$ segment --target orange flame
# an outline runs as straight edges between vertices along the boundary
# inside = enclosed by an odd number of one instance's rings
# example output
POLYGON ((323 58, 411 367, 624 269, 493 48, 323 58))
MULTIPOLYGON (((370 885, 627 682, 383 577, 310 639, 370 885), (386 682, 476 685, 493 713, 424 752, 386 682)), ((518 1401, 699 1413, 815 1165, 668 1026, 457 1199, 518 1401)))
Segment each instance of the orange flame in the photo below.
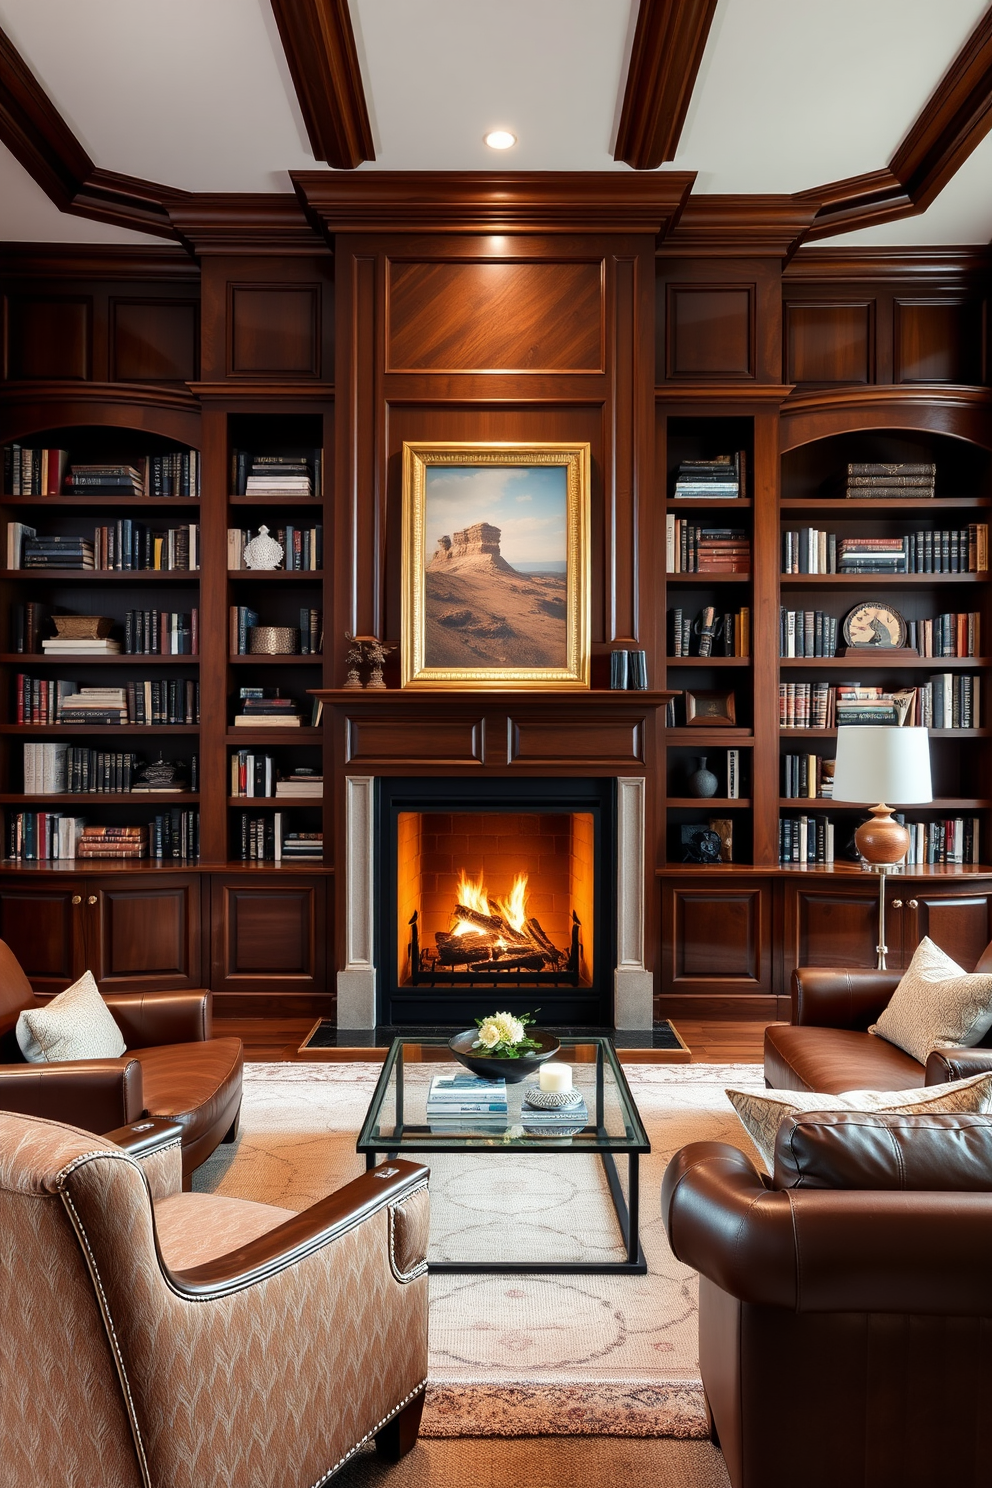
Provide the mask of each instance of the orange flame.
MULTIPOLYGON (((524 873, 516 875, 510 892, 505 899, 494 899, 494 909, 490 907, 489 899, 482 872, 475 881, 462 868, 456 891, 456 902, 482 914, 488 915, 499 914, 515 931, 522 932, 527 921, 527 895, 528 875, 524 873)), ((459 936, 477 931, 478 927, 461 918, 454 924, 452 933, 459 936)))
POLYGON ((527 918, 526 910, 528 874, 518 874, 515 878, 510 892, 506 899, 496 899, 497 911, 514 930, 523 932, 527 918))

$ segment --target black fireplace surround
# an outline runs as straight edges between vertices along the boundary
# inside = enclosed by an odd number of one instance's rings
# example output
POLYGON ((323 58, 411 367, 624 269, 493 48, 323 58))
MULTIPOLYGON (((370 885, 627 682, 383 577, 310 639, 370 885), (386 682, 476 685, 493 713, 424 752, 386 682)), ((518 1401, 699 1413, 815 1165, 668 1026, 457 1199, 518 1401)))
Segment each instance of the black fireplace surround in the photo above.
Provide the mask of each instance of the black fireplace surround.
POLYGON ((616 935, 616 781, 612 778, 445 779, 379 777, 376 783, 375 959, 377 970, 377 1024, 395 1027, 470 1027, 474 1019, 497 1009, 518 1013, 538 1010, 541 1027, 611 1027, 616 935), (401 813, 418 813, 517 813, 550 815, 582 813, 592 819, 593 861, 592 926, 580 924, 574 917, 570 945, 561 947, 567 956, 554 972, 522 969, 509 972, 440 968, 413 974, 401 985, 399 966, 405 947, 399 935, 412 938, 418 924, 401 925, 398 910, 400 886, 399 826, 401 813), (587 945, 590 932, 593 946, 589 976, 579 979, 574 964, 575 946, 581 936, 587 945))

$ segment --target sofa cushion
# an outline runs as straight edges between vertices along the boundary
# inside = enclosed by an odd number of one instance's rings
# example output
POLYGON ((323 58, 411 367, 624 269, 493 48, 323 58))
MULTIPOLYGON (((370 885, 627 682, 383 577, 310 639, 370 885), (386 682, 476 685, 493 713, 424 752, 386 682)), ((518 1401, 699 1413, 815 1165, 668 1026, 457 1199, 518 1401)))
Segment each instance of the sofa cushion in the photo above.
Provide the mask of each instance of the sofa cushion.
POLYGON ((781 1121, 775 1141, 773 1178, 775 1189, 792 1188, 992 1192, 992 1116, 976 1114, 909 1114, 879 1111, 837 1111, 805 1114, 781 1121))
POLYGON ((924 937, 886 1007, 869 1032, 880 1036, 923 1063, 933 1048, 957 1045, 972 1046, 978 1043, 992 1025, 992 973, 967 973, 928 937, 924 937))
POLYGON ((729 1088, 726 1093, 769 1171, 773 1171, 776 1135, 783 1120, 804 1112, 881 1110, 918 1113, 992 1113, 992 1072, 986 1072, 966 1079, 936 1086, 900 1091, 850 1090, 843 1094, 833 1095, 820 1092, 768 1091, 763 1094, 729 1088))
POLYGON ((765 1031, 764 1070, 767 1083, 773 1088, 783 1090, 816 1091, 837 1094, 855 1087, 879 1090, 903 1090, 924 1084, 924 1073, 921 1065, 892 1044, 869 1033, 845 1029, 790 1025, 771 1025, 765 1031))
POLYGON ((19 1015, 16 1026, 17 1041, 26 1060, 31 1063, 51 1063, 75 1060, 117 1058, 127 1051, 124 1039, 100 993, 92 974, 87 970, 75 983, 41 1007, 25 1008, 19 1015))
POLYGON ((167 1266, 173 1271, 189 1269, 241 1248, 284 1223, 297 1218, 296 1211, 260 1203, 204 1193, 177 1193, 157 1201, 154 1206, 155 1225, 161 1254, 167 1266))
POLYGON ((185 1044, 157 1046, 132 1051, 132 1056, 141 1063, 145 1106, 149 1114, 179 1121, 184 1126, 183 1147, 188 1147, 220 1121, 230 1103, 233 1089, 240 1090, 243 1056, 241 1040, 232 1036, 185 1044))

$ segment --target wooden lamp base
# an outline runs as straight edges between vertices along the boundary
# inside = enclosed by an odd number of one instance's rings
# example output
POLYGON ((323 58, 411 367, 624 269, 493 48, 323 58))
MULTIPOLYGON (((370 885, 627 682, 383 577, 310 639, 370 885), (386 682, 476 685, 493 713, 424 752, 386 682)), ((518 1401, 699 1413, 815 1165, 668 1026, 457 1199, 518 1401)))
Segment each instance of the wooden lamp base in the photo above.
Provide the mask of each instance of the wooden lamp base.
POLYGON ((862 858, 875 869, 896 865, 904 859, 911 843, 908 829, 893 818, 892 809, 882 802, 871 808, 871 819, 860 826, 855 833, 855 845, 862 858))

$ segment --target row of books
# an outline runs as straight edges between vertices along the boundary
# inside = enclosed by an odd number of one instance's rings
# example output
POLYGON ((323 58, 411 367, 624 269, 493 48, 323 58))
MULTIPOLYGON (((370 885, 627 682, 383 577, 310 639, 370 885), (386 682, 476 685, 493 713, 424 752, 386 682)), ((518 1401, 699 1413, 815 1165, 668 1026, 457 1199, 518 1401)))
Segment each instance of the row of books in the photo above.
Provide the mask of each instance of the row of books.
POLYGON ((648 685, 646 658, 646 652, 642 650, 615 650, 610 653, 610 686, 612 690, 646 690, 648 685))
POLYGON ((829 817, 821 814, 812 816, 782 816, 779 821, 779 862, 784 865, 793 863, 831 865, 835 860, 835 824, 829 817))
POLYGON ((746 452, 740 451, 730 454, 716 455, 709 458, 686 458, 680 462, 675 478, 673 494, 675 498, 712 499, 726 500, 739 498, 745 492, 746 452))
POLYGON ((149 823, 124 826, 105 826, 87 825, 84 817, 64 815, 58 812, 30 810, 11 812, 7 815, 7 856, 22 861, 43 861, 55 859, 152 859, 195 860, 199 853, 199 833, 198 814, 195 810, 177 808, 156 815, 149 823))
MULTIPOLYGON (((980 860, 980 821, 975 816, 925 820, 907 820, 901 812, 895 816, 909 831, 910 843, 904 862, 905 866, 977 864, 980 860)), ((831 865, 835 860, 835 823, 823 813, 811 816, 782 816, 779 822, 779 860, 781 864, 812 864, 831 865)))
POLYGON ((200 495, 200 453, 194 449, 146 456, 139 462, 69 462, 69 452, 52 447, 39 450, 13 443, 4 449, 4 491, 11 496, 58 496, 64 493, 75 495, 196 498, 200 495))
POLYGON ((317 448, 278 455, 255 455, 243 450, 235 450, 232 457, 232 486, 234 494, 240 496, 289 496, 307 498, 321 496, 322 451, 317 448))
POLYGON ((911 726, 954 730, 981 727, 981 678, 967 674, 939 673, 918 687, 888 691, 881 687, 852 684, 833 685, 825 683, 779 683, 779 722, 781 728, 815 729, 862 725, 911 726))
POLYGON ((252 816, 249 812, 239 812, 234 827, 235 834, 234 853, 242 861, 287 861, 321 863, 323 856, 323 835, 321 831, 305 832, 285 830, 285 813, 280 810, 263 815, 252 816))
POLYGON ((751 641, 751 612, 749 607, 744 607, 718 615, 712 607, 706 607, 694 616, 679 607, 669 609, 669 656, 676 657, 721 655, 727 657, 746 657, 750 655, 751 641))
POLYGON ((837 647, 838 619, 820 611, 795 611, 780 607, 780 658, 813 658, 834 656, 837 647))
MULTIPOLYGON (((981 655, 981 615, 978 611, 946 613, 932 618, 907 621, 906 646, 924 658, 943 657, 975 657, 981 655)), ((810 610, 789 610, 783 607, 780 611, 780 656, 784 658, 805 658, 832 657, 837 650, 838 619, 823 612, 810 610)))
POLYGON ((67 679, 40 678, 18 673, 15 679, 15 721, 19 724, 53 724, 101 726, 126 724, 139 726, 196 725, 200 720, 199 681, 177 678, 163 681, 148 679, 129 682, 118 688, 82 686, 67 679))
POLYGON ((43 861, 75 858, 77 845, 85 826, 85 818, 65 815, 54 811, 19 811, 7 813, 6 856, 23 861, 43 861))
POLYGON ((809 799, 832 798, 835 760, 812 753, 787 754, 782 757, 782 796, 789 799, 805 798, 809 799))
MULTIPOLYGON (((323 566, 323 526, 319 524, 303 527, 291 524, 269 530, 268 535, 283 546, 285 556, 281 567, 288 571, 320 571, 323 566)), ((243 557, 245 548, 254 536, 251 528, 242 529, 228 528, 228 570, 241 570, 245 568, 243 557)))
POLYGON ((253 750, 241 749, 230 755, 231 797, 254 798, 273 798, 301 800, 322 799, 323 778, 317 771, 300 766, 283 779, 275 757, 267 754, 256 754, 253 750))
POLYGON ((98 570, 117 571, 198 571, 200 567, 199 523, 193 523, 157 531, 131 519, 121 519, 115 523, 98 526, 94 532, 94 548, 95 566, 98 570))
POLYGON ((847 465, 845 475, 841 482, 844 496, 849 499, 896 499, 905 500, 933 498, 935 490, 936 464, 931 462, 852 462, 847 465))
POLYGON ((666 518, 666 572, 671 573, 732 573, 749 574, 751 566, 751 549, 750 538, 742 528, 705 526, 668 514, 666 518))
POLYGON ((834 533, 814 528, 783 531, 782 574, 917 574, 983 572, 988 569, 988 523, 970 523, 967 528, 948 530, 927 530, 894 537, 841 537, 834 533))
POLYGON ((176 612, 152 610, 130 610, 125 613, 125 626, 124 653, 130 655, 197 655, 199 651, 199 610, 195 608, 188 612, 176 612))
MULTIPOLYGON (((295 654, 316 655, 322 651, 323 634, 322 625, 322 611, 315 608, 303 607, 298 610, 299 621, 297 627, 286 627, 295 631, 295 654)), ((232 655, 251 655, 251 631, 259 625, 259 614, 248 606, 229 606, 229 642, 232 655)))
POLYGON ((23 745, 24 794, 96 793, 101 794, 137 793, 160 791, 195 792, 198 785, 198 756, 193 754, 188 765, 168 771, 168 780, 161 783, 145 780, 142 773, 143 758, 134 751, 105 750, 56 742, 31 742, 23 745))

